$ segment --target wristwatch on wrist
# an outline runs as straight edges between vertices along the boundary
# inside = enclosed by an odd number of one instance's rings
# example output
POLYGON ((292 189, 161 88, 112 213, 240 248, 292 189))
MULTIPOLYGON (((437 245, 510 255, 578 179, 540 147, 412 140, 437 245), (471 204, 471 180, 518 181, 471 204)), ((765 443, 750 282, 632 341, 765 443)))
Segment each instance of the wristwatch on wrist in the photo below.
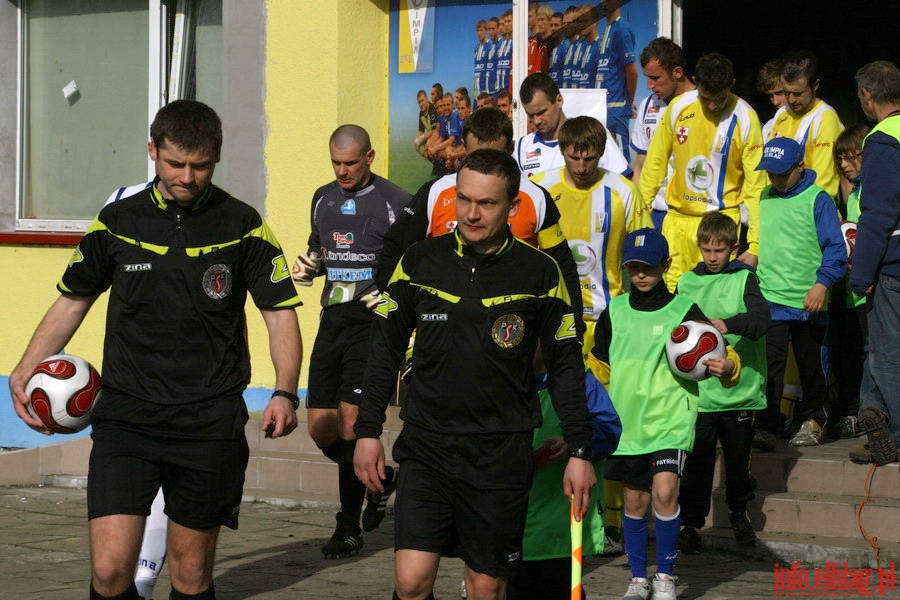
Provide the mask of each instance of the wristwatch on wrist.
POLYGON ((569 453, 569 457, 572 457, 590 461, 593 460, 594 454, 593 450, 590 445, 583 445, 578 447, 570 449, 569 453))
POLYGON ((280 396, 286 398, 291 402, 292 406, 295 411, 299 409, 300 403, 300 399, 298 395, 294 393, 288 391, 276 389, 273 392, 271 397, 280 396))

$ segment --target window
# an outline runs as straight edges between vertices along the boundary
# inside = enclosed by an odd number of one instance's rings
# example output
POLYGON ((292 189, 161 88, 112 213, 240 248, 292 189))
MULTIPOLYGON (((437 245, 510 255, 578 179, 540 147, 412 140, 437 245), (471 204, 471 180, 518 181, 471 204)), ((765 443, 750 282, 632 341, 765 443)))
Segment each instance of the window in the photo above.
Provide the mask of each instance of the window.
MULTIPOLYGON (((21 0, 18 10, 0 7, 0 42, 0 52, 12 50, 1 61, 18 56, 18 91, 15 104, 15 166, 0 160, 0 181, 14 174, 15 188, 0 183, 0 231, 82 233, 113 189, 138 183, 153 177, 153 168, 146 151, 150 121, 164 101, 180 98, 201 99, 223 115, 223 1, 215 0, 21 0), (7 36, 11 16, 18 25, 14 36, 7 36), (17 39, 18 49, 8 47, 10 39, 17 39)), ((0 108, 0 136, 5 135, 4 118, 9 115, 0 108)), ((215 179, 220 182, 226 169, 219 168, 215 179)), ((0 76, 4 76, 4 64, 0 64, 0 76)))

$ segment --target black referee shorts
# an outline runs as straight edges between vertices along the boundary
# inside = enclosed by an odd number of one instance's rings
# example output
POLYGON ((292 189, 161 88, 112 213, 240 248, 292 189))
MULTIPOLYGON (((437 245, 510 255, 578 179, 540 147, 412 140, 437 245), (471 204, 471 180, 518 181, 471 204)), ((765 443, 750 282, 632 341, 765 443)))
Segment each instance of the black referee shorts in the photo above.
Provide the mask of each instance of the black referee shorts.
POLYGON ((363 377, 368 356, 370 334, 373 323, 373 314, 360 302, 354 301, 323 309, 318 330, 310 358, 307 399, 307 408, 338 408, 340 402, 359 405, 363 377))
POLYGON ((405 430, 396 443, 394 456, 400 464, 397 493, 394 507, 395 525, 395 550, 409 549, 462 558, 467 566, 478 573, 507 578, 513 574, 521 554, 522 540, 527 512, 532 464, 531 434, 512 434, 504 436, 442 436, 456 442, 462 440, 465 445, 458 453, 444 447, 418 451, 416 447, 422 440, 409 443, 403 441, 405 430), (488 469, 504 475, 492 478, 491 482, 480 481, 472 474, 473 457, 478 456, 492 463, 488 469), (435 449, 443 456, 433 461, 435 449))
POLYGON ((174 523, 194 529, 206 529, 222 526, 237 529, 242 492, 249 455, 248 445, 245 436, 230 440, 178 439, 157 437, 133 430, 96 424, 92 433, 93 447, 90 455, 88 485, 88 519, 118 514, 147 516, 160 485, 164 492, 165 512, 174 523))

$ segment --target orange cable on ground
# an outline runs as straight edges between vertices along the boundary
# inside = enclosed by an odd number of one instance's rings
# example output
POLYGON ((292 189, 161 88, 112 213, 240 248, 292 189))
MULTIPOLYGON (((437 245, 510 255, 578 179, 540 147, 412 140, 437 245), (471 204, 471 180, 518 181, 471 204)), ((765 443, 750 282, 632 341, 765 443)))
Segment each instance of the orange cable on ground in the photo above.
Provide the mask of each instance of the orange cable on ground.
POLYGON ((861 513, 864 505, 871 500, 871 484, 874 473, 878 465, 874 462, 869 470, 864 482, 864 489, 866 496, 863 501, 859 503, 856 513, 857 520, 859 529, 864 538, 872 548, 874 552, 877 568, 880 569, 880 548, 877 544, 877 537, 869 535, 861 520, 861 513))

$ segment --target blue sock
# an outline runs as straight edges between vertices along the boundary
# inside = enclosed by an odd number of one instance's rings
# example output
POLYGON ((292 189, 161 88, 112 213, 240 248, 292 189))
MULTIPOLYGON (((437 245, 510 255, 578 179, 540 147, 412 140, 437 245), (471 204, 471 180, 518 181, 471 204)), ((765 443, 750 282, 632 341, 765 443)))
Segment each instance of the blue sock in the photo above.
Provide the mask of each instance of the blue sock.
POLYGON ((638 517, 631 516, 623 511, 623 528, 625 549, 627 554, 633 577, 647 578, 648 530, 646 516, 638 517))
POLYGON ((674 515, 668 516, 662 516, 655 512, 655 526, 657 561, 657 572, 662 574, 673 575, 673 570, 678 551, 678 543, 681 523, 680 512, 680 506, 674 515))

